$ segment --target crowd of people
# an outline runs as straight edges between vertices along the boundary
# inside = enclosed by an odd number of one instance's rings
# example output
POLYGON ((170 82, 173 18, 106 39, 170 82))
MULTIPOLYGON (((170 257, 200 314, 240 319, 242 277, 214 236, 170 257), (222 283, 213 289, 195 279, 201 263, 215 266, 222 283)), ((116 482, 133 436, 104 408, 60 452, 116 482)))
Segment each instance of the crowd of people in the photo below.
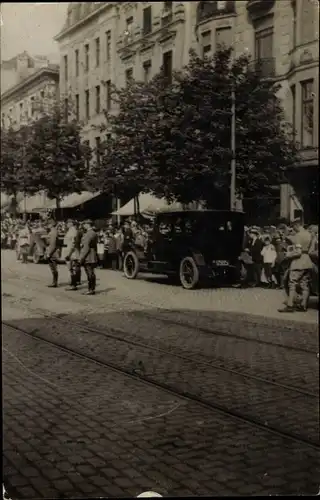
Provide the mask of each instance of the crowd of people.
MULTIPOLYGON (((85 266, 88 279, 88 293, 94 293, 95 289, 94 267, 122 270, 124 255, 132 244, 147 251, 152 224, 142 219, 138 221, 133 218, 128 218, 119 227, 111 221, 103 223, 79 222, 72 220, 56 222, 51 219, 40 219, 26 223, 19 219, 14 219, 7 216, 1 222, 1 248, 17 249, 18 257, 23 263, 27 262, 33 235, 39 234, 46 243, 47 247, 45 252, 54 278, 51 286, 57 286, 58 281, 57 270, 57 262, 60 258, 69 265, 71 278, 70 282, 72 290, 76 290, 80 281, 83 247, 91 256, 89 266, 85 266), (86 234, 92 232, 93 241, 86 243, 86 234), (95 252, 91 251, 94 246, 95 252)), ((304 227, 299 219, 290 225, 282 224, 277 226, 259 227, 255 226, 245 227, 243 250, 239 258, 239 278, 241 287, 254 287, 285 288, 289 300, 284 311, 293 311, 298 289, 300 286, 301 296, 301 308, 305 311, 311 290, 312 274, 318 263, 318 226, 304 227)))

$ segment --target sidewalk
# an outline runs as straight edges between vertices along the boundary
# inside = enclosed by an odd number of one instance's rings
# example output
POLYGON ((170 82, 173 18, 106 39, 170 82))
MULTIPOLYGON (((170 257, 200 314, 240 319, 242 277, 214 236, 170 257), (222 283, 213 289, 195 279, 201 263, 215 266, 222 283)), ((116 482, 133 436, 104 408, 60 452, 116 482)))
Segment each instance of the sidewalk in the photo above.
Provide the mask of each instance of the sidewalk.
MULTIPOLYGON (((299 311, 292 314, 282 314, 277 311, 282 305, 285 297, 283 290, 254 289, 222 288, 214 289, 185 290, 178 286, 169 285, 165 278, 158 278, 147 275, 142 275, 136 280, 128 280, 124 278, 121 272, 97 269, 97 289, 100 293, 96 297, 90 298, 90 302, 94 301, 97 305, 102 301, 107 307, 106 296, 119 301, 119 307, 124 300, 126 304, 130 303, 134 306, 140 306, 153 308, 174 309, 202 312, 219 312, 236 313, 242 315, 252 315, 269 318, 313 324, 318 324, 318 298, 311 298, 311 308, 305 313, 299 311)), ((16 261, 15 252, 1 251, 2 280, 6 282, 6 274, 11 271, 26 279, 34 279, 43 281, 44 286, 50 278, 50 273, 47 265, 36 265, 31 263, 25 266, 16 261)), ((65 285, 69 279, 68 272, 66 266, 59 265, 60 282, 65 285)))

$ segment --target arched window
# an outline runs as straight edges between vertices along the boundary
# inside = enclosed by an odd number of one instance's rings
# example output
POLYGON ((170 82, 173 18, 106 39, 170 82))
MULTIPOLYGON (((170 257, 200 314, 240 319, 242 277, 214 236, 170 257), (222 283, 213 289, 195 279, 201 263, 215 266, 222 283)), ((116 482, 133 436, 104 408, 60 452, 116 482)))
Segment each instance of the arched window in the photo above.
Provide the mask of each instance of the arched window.
POLYGON ((314 4, 313 0, 299 0, 296 7, 300 9, 300 36, 299 45, 302 44, 307 43, 315 39, 315 26, 316 18, 314 10, 314 4))

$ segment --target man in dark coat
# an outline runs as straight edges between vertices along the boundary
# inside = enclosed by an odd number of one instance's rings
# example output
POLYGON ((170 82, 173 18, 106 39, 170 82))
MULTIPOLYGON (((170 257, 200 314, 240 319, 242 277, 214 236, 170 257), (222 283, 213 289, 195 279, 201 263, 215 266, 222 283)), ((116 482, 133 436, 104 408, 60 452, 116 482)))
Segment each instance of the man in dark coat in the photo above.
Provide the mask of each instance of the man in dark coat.
POLYGON ((57 224, 55 220, 53 219, 48 221, 50 230, 48 236, 48 246, 46 251, 49 265, 52 275, 53 279, 52 284, 48 285, 51 288, 56 288, 58 285, 58 267, 59 249, 59 245, 57 224))
POLYGON ((85 295, 95 295, 96 282, 95 269, 98 261, 97 250, 98 236, 94 228, 92 221, 86 220, 84 224, 86 231, 82 238, 81 242, 80 259, 80 265, 83 265, 87 276, 88 282, 88 291, 85 295))

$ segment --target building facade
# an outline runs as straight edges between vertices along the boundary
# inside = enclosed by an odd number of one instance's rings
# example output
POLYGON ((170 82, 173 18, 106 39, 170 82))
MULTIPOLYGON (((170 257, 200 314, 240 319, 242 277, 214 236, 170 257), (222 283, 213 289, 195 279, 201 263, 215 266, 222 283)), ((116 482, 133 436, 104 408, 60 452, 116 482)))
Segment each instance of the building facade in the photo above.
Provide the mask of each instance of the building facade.
POLYGON ((188 61, 190 48, 195 49, 202 56, 213 54, 220 44, 232 45, 236 56, 246 51, 252 55, 253 63, 258 61, 265 77, 273 78, 281 84, 280 96, 283 102, 286 117, 295 127, 295 138, 301 150, 301 163, 293 167, 290 173, 290 184, 283 185, 280 190, 278 215, 291 219, 303 210, 308 221, 318 216, 317 206, 318 190, 318 122, 319 6, 318 0, 226 0, 222 1, 186 2, 74 2, 69 5, 66 22, 61 32, 56 36, 60 49, 60 94, 67 96, 71 94, 78 118, 84 122, 84 140, 89 141, 91 147, 96 147, 103 138, 97 128, 104 120, 103 109, 116 112, 110 97, 111 84, 122 87, 131 78, 147 81, 163 67, 169 81, 174 69, 181 69, 188 61))
POLYGON ((1 94, 1 128, 7 128, 11 127, 16 129, 31 122, 39 118, 41 114, 51 109, 59 97, 59 65, 51 65, 38 69, 27 76, 1 94))

